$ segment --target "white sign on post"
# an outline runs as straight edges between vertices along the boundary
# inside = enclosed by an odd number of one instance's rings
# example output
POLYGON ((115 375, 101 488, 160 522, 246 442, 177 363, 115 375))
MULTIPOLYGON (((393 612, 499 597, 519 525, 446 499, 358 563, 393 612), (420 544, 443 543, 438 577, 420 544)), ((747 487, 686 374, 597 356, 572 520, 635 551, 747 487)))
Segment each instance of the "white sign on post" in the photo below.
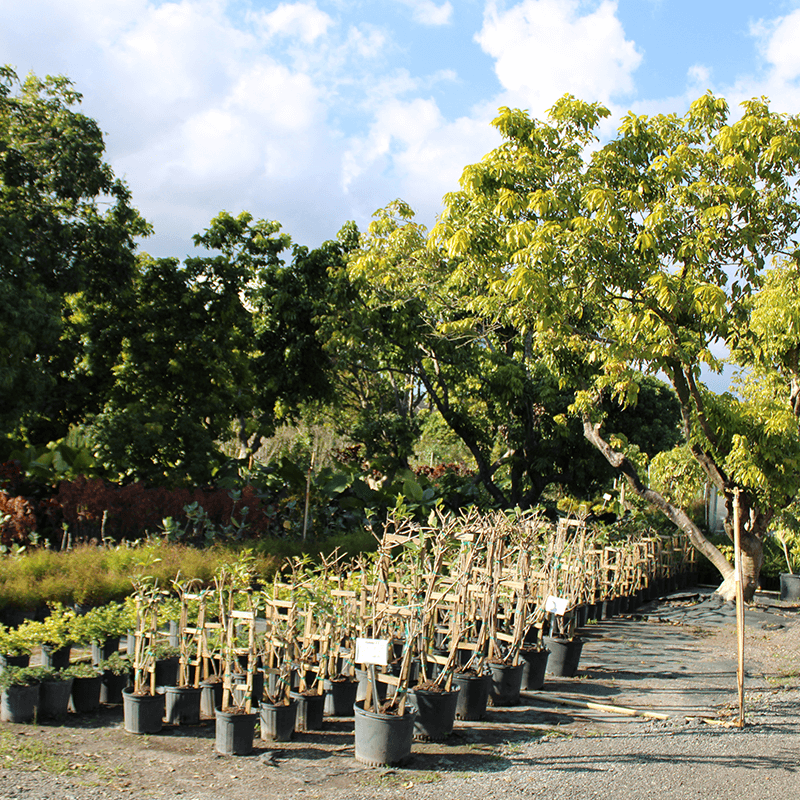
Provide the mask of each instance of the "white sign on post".
POLYGON ((562 598, 550 595, 547 599, 545 605, 545 612, 554 613, 558 616, 563 616, 569 606, 569 600, 566 598, 562 598))
POLYGON ((386 666, 389 662, 389 640, 357 638, 356 645, 355 662, 358 663, 386 666))

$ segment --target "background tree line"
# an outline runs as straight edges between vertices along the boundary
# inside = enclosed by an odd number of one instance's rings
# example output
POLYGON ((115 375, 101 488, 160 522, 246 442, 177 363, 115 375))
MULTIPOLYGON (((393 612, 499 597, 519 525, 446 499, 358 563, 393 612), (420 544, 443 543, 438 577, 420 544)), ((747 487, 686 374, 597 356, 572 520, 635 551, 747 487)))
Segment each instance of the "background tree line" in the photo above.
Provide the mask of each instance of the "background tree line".
MULTIPOLYGON (((800 142, 797 119, 773 114, 762 100, 748 103, 740 120, 730 124, 725 101, 706 95, 685 116, 625 117, 615 139, 600 147, 594 131, 606 108, 565 97, 543 122, 505 108, 495 122, 505 143, 466 171, 430 235, 400 200, 379 211, 365 233, 348 222, 333 240, 313 250, 293 243, 278 223, 222 212, 193 241, 207 255, 154 259, 136 249, 150 229, 132 205, 129 191, 103 160, 104 145, 98 125, 77 111, 80 98, 66 78, 19 80, 8 67, 0 73, 0 411, 5 456, 124 481, 179 485, 248 480, 261 468, 253 459, 264 441, 290 424, 323 424, 352 449, 338 461, 351 467, 348 482, 327 473, 328 490, 404 486, 401 499, 425 508, 424 485, 411 474, 425 448, 462 460, 457 500, 505 508, 571 504, 630 513, 652 508, 683 529, 727 579, 731 565, 708 538, 693 507, 706 482, 731 503, 736 492, 743 500, 749 587, 758 579, 766 531, 797 494, 800 465, 798 354, 796 171, 800 142), (722 367, 723 352, 742 369, 740 382, 723 394, 709 391, 702 377, 722 367), (627 483, 627 500, 612 490, 616 478, 627 483)), ((296 464, 280 462, 285 479, 301 483, 311 455, 296 464)))

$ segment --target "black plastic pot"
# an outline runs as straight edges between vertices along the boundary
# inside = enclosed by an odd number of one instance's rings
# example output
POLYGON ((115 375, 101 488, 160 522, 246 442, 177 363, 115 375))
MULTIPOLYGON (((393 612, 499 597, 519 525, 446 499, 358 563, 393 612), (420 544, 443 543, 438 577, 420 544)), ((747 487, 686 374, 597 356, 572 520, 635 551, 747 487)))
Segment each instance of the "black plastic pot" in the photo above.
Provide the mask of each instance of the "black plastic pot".
POLYGON ((267 703, 262 703, 259 709, 261 730, 260 735, 262 740, 273 741, 289 741, 294 733, 297 713, 297 701, 292 699, 288 705, 274 705, 267 703))
POLYGON ((40 688, 37 719, 53 719, 66 716, 69 704, 73 679, 69 678, 64 680, 45 681, 40 684, 40 688))
POLYGON ((417 708, 417 714, 414 726, 413 739, 429 741, 439 741, 445 739, 452 733, 460 689, 457 685, 452 690, 439 692, 416 689, 409 690, 408 695, 409 701, 417 708))
POLYGON ((222 680, 207 680, 200 683, 201 692, 200 711, 202 716, 213 717, 215 713, 215 709, 220 708, 222 704, 223 692, 224 687, 222 680))
POLYGON ((354 713, 354 705, 359 686, 359 682, 355 680, 326 680, 324 682, 325 698, 324 715, 340 717, 352 717, 354 713))
POLYGON ((26 654, 22 655, 0 655, 0 674, 5 667, 25 667, 29 666, 30 660, 30 654, 26 654))
POLYGON ((513 665, 500 663, 489 663, 490 674, 489 693, 489 701, 492 706, 510 706, 517 705, 519 701, 524 663, 513 665))
POLYGON ((77 713, 91 713, 97 711, 100 706, 100 694, 102 682, 102 675, 98 674, 96 676, 88 677, 77 677, 73 679, 70 704, 71 710, 77 713))
POLYGON ((302 732, 317 730, 321 729, 323 725, 323 720, 325 700, 325 694, 307 694, 296 692, 291 692, 289 697, 297 702, 297 710, 296 715, 295 730, 302 732))
POLYGON ((791 601, 795 602, 800 601, 800 574, 782 573, 780 576, 780 597, 781 601, 791 601))
POLYGON ((531 650, 521 650, 520 655, 523 665, 523 671, 521 685, 521 690, 534 691, 542 689, 544 685, 547 663, 550 655, 550 651, 546 649, 533 649, 531 650))
POLYGON ((57 648, 44 644, 41 647, 41 662, 44 667, 56 670, 66 669, 70 665, 71 645, 67 645, 57 648))
POLYGON ((116 674, 110 671, 105 671, 102 676, 100 696, 100 702, 104 704, 113 705, 118 705, 123 702, 122 693, 123 689, 132 684, 132 673, 116 674))
POLYGON ((456 708, 456 719, 470 721, 476 721, 482 719, 485 715, 488 702, 490 677, 486 675, 476 675, 465 673, 456 673, 453 677, 453 683, 460 688, 456 708))
POLYGON ((372 766, 398 766, 407 762, 410 757, 417 709, 407 703, 404 715, 380 714, 363 709, 363 701, 357 701, 355 705, 355 761, 372 766))
POLYGON ((165 721, 170 724, 179 725, 195 725, 200 723, 201 689, 190 686, 167 686, 164 691, 165 705, 165 721))
MULTIPOLYGON (((367 688, 369 681, 369 674, 367 670, 363 670, 356 668, 355 673, 358 680, 358 686, 356 702, 365 700, 367 688)), ((378 698, 379 702, 384 702, 387 696, 388 684, 379 680, 376 681, 378 698)))
POLYGON ((158 694, 152 695, 148 694, 140 695, 134 694, 133 687, 127 687, 122 691, 123 702, 124 730, 133 734, 153 734, 162 731, 165 702, 164 695, 158 694))
POLYGON ((99 643, 92 643, 91 649, 92 665, 97 666, 103 661, 107 659, 119 650, 120 636, 110 637, 99 643))
POLYGON ((252 752, 255 724, 259 714, 255 712, 245 713, 237 711, 223 711, 216 708, 215 713, 216 720, 215 741, 215 748, 218 753, 225 755, 247 755, 252 752))
POLYGON ((550 651, 547 667, 547 673, 558 677, 573 677, 577 672, 583 645, 583 640, 578 637, 571 639, 549 638, 545 640, 546 646, 550 651))
POLYGON ((180 665, 179 657, 175 656, 163 659, 157 659, 155 663, 155 679, 156 685, 160 687, 173 686, 177 685, 180 665))
POLYGON ((0 693, 0 721, 14 723, 26 723, 33 720, 39 702, 40 688, 38 684, 30 686, 10 686, 0 693))

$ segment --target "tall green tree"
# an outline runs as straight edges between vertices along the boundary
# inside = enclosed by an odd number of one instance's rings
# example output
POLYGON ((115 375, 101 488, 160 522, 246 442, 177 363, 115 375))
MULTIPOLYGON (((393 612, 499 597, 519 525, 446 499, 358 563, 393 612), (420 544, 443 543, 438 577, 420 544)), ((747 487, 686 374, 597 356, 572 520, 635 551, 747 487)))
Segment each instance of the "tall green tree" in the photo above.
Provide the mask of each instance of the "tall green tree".
MULTIPOLYGON (((523 111, 503 109, 495 124, 505 141, 479 163, 465 168, 460 191, 450 194, 433 238, 458 264, 463 277, 482 276, 492 290, 474 300, 471 306, 495 317, 511 317, 534 337, 537 350, 578 393, 573 406, 587 439, 626 480, 631 489, 687 533, 697 548, 718 568, 724 579, 721 594, 731 596, 734 570, 682 508, 648 485, 643 471, 614 444, 612 421, 603 415, 603 399, 610 396, 634 405, 641 385, 640 372, 666 375, 680 402, 683 430, 692 456, 732 509, 737 495, 741 505, 743 559, 748 597, 755 591, 763 555, 763 539, 771 519, 797 492, 800 482, 796 392, 791 366, 792 332, 781 337, 781 317, 764 298, 775 280, 765 278, 772 259, 782 255, 794 267, 798 261, 797 227, 800 220, 796 178, 800 156, 800 118, 772 113, 764 99, 744 103, 742 117, 731 122, 726 101, 708 94, 695 101, 686 115, 625 116, 616 137, 601 147, 594 132, 608 109, 567 96, 554 105, 546 121, 536 121, 523 111), (714 392, 702 381, 703 372, 719 372, 725 349, 750 373, 740 392, 714 392)), ((783 315, 792 315, 796 295, 785 299, 783 315)))
MULTIPOLYGON (((350 274, 360 288, 360 302, 381 320, 369 332, 369 346, 383 355, 382 369, 391 376, 400 376, 420 388, 419 407, 423 402, 436 410, 473 456, 481 482, 496 506, 528 508, 538 503, 546 487, 555 484, 581 496, 591 495, 609 482, 614 473, 584 439, 578 422, 567 415, 575 390, 561 385, 553 364, 540 357, 531 332, 501 311, 479 307, 475 302, 493 291, 485 273, 467 270, 427 241, 427 230, 414 221, 411 209, 399 200, 378 213, 358 248, 350 254, 350 274)), ((647 383, 643 391, 664 419, 657 436, 646 436, 644 403, 638 418, 605 404, 633 451, 645 458, 677 441, 677 417, 675 400, 654 383, 647 383)), ((570 353, 562 353, 563 360, 570 361, 570 353)))
POLYGON ((12 438, 42 441, 63 435, 77 407, 88 399, 85 392, 61 391, 62 375, 80 372, 69 335, 65 333, 65 319, 86 304, 102 303, 127 287, 135 267, 135 238, 147 234, 150 228, 131 205, 129 191, 103 160, 104 142, 97 122, 77 112, 81 98, 67 78, 29 76, 21 82, 11 68, 0 67, 0 432, 12 438))

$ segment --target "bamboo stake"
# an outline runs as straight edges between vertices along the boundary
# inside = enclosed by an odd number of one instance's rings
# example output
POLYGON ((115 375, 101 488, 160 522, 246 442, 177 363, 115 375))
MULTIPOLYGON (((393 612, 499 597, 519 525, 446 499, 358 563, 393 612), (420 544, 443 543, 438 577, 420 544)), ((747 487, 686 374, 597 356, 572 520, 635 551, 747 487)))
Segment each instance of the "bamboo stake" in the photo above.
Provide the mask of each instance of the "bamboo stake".
POLYGON ((745 723, 744 714, 744 667, 745 639, 745 614, 743 590, 743 576, 741 554, 741 506, 740 491, 737 487, 734 491, 734 530, 736 598, 737 636, 738 663, 737 674, 739 705, 738 727, 743 728, 745 723))

